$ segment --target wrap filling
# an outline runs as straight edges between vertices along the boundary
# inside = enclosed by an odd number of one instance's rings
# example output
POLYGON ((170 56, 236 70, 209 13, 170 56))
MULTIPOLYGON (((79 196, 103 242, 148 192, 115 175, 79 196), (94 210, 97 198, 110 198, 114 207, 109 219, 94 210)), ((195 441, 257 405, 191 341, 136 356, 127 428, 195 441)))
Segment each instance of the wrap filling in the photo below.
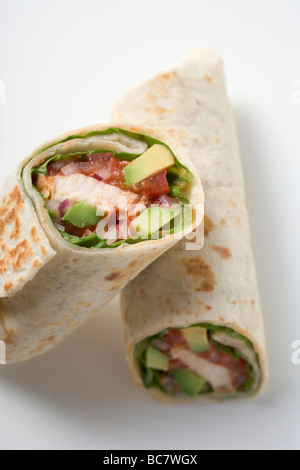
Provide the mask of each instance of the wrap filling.
POLYGON ((253 394, 259 386, 261 374, 258 357, 254 350, 252 343, 246 338, 229 328, 207 324, 199 324, 191 327, 165 330, 152 337, 147 338, 135 346, 135 355, 145 387, 149 388, 156 387, 166 394, 176 397, 195 397, 206 394, 210 394, 216 397, 229 396, 235 396, 239 394, 253 394))
MULTIPOLYGON (((126 132, 126 139, 141 140, 145 151, 141 154, 127 152, 109 151, 105 148, 67 154, 55 155, 33 169, 32 174, 33 185, 43 198, 50 216, 55 226, 67 241, 80 246, 102 248, 109 247, 113 248, 125 243, 137 243, 144 240, 161 238, 184 229, 193 222, 194 214, 186 216, 186 208, 189 203, 188 196, 193 175, 187 168, 180 163, 167 145, 148 136, 126 132)), ((122 129, 110 129, 109 132, 121 133, 122 129)))

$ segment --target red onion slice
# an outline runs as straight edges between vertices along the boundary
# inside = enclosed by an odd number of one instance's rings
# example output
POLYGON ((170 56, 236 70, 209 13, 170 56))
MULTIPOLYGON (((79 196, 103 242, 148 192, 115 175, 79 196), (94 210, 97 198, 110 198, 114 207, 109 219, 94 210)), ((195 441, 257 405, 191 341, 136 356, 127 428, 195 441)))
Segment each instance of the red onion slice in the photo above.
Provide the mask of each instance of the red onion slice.
POLYGON ((62 201, 59 206, 58 209, 59 214, 61 218, 66 214, 67 210, 72 204, 67 198, 66 200, 62 201))
POLYGON ((102 180, 103 182, 103 179, 99 174, 95 173, 92 175, 92 179, 93 178, 101 182, 102 180))

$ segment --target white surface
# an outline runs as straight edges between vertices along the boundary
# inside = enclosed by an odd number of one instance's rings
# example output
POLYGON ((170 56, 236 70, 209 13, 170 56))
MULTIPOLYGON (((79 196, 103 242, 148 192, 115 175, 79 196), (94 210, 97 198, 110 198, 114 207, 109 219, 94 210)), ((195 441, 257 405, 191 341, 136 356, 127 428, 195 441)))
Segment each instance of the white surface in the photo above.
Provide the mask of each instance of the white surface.
POLYGON ((113 303, 57 349, 28 363, 12 366, 0 366, 0 449, 145 448, 299 448, 300 396, 300 366, 291 365, 291 342, 300 338, 300 309, 299 290, 300 268, 299 236, 300 114, 300 92, 293 88, 300 79, 300 4, 298 0, 209 0, 136 0, 122 1, 84 0, 0 0, 0 79, 6 83, 6 105, 0 105, 0 183, 24 156, 37 144, 64 131, 109 119, 111 105, 122 91, 174 63, 193 46, 212 46, 225 58, 228 85, 236 116, 244 167, 262 302, 265 315, 271 379, 267 393, 256 403, 229 403, 204 407, 165 407, 150 400, 135 387, 127 370, 124 358, 125 350, 117 300, 113 303))

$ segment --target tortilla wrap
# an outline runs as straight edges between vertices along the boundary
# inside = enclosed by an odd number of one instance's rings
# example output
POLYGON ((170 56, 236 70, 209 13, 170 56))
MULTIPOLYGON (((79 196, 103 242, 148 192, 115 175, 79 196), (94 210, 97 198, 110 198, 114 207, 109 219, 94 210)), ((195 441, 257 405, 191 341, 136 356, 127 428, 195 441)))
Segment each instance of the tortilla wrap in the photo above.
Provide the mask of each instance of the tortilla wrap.
POLYGON ((154 397, 165 402, 204 401, 217 398, 254 396, 262 389, 266 379, 266 355, 263 322, 251 244, 242 170, 234 122, 227 96, 222 61, 216 53, 209 49, 198 49, 193 51, 173 68, 157 76, 129 92, 116 103, 112 115, 114 119, 123 119, 163 128, 187 150, 201 178, 205 194, 205 243, 202 251, 185 251, 185 239, 157 260, 126 287, 122 294, 123 315, 125 324, 129 367, 137 384, 154 397), (170 396, 154 386, 146 389, 141 376, 141 363, 134 348, 145 339, 166 329, 186 327, 207 324, 222 330, 212 334, 215 340, 220 342, 222 346, 229 346, 241 356, 247 359, 253 374, 251 389, 246 393, 210 393, 194 398, 170 396), (237 333, 243 336, 234 339, 237 333))
MULTIPOLYGON (((43 200, 32 184, 31 170, 56 154, 66 154, 102 148, 114 151, 127 152, 139 155, 145 151, 144 143, 118 132, 114 132, 107 135, 97 135, 98 132, 117 127, 118 123, 94 126, 67 133, 42 145, 24 160, 1 188, 0 193, 0 341, 4 341, 6 348, 6 363, 29 359, 54 347, 114 296, 145 267, 178 241, 178 236, 145 241, 132 245, 127 244, 114 248, 99 249, 82 247, 70 244, 62 237, 52 222, 43 200)), ((195 169, 185 152, 166 134, 161 131, 123 124, 118 126, 126 131, 141 133, 160 140, 170 147, 180 162, 185 165, 196 175, 195 169)), ((193 205, 203 206, 204 196, 199 178, 195 175, 190 188, 190 200, 193 205)), ((194 221, 187 231, 193 230, 198 222, 194 221)))

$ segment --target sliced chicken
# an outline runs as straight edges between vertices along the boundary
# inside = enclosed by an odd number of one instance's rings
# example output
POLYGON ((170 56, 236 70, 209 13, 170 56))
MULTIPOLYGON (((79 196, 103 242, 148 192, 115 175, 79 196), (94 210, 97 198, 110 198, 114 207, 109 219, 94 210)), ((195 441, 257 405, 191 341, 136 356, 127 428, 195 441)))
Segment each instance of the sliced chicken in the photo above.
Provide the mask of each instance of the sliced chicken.
POLYGON ((129 191, 124 191, 119 188, 79 173, 67 176, 57 175, 53 177, 46 177, 43 175, 39 175, 38 186, 43 188, 42 193, 46 199, 50 198, 60 201, 67 199, 75 203, 84 201, 94 207, 111 208, 112 211, 117 208, 124 209, 136 204, 140 198, 138 195, 129 191))
POLYGON ((236 391, 231 379, 230 373, 226 367, 210 362, 202 358, 190 351, 186 349, 179 347, 175 347, 171 349, 171 355, 173 359, 177 359, 181 361, 189 369, 195 372, 206 380, 212 387, 215 393, 220 394, 229 393, 233 393, 236 391))

